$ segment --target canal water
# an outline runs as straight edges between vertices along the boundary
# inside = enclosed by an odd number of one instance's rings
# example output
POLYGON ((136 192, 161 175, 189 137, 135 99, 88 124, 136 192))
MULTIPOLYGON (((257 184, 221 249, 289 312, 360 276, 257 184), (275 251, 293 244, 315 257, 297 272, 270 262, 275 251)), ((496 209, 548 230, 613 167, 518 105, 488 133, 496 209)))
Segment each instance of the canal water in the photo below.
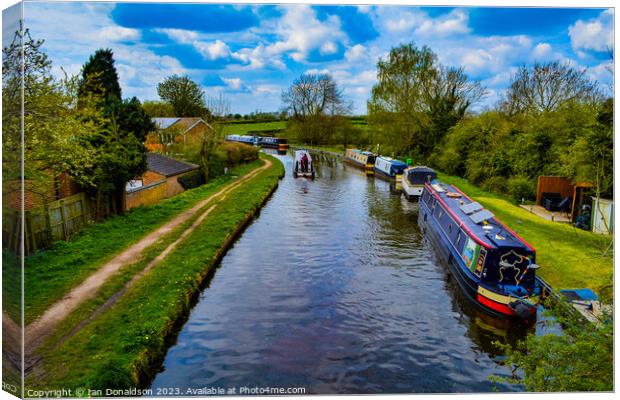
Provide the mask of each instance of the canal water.
POLYGON ((444 265, 437 259, 430 243, 426 242, 417 225, 417 205, 392 192, 388 182, 368 177, 334 157, 314 154, 317 177, 314 181, 292 178, 292 156, 279 156, 286 168, 286 176, 258 217, 231 248, 210 280, 166 356, 161 370, 152 383, 152 389, 178 388, 185 395, 187 389, 239 389, 245 387, 304 388, 306 393, 440 393, 502 391, 519 391, 522 387, 490 382, 489 376, 509 374, 493 341, 513 344, 527 333, 525 329, 491 317, 477 310, 463 298, 444 265))

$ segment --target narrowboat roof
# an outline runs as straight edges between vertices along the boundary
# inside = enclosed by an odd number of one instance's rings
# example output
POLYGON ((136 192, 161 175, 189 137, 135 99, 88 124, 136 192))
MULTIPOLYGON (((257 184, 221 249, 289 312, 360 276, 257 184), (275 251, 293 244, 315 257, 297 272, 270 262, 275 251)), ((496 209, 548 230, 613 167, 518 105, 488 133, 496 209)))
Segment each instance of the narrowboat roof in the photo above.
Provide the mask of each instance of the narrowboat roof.
POLYGON ((434 174, 436 173, 435 170, 429 167, 423 166, 412 166, 407 169, 408 173, 430 173, 434 174))
POLYGON ((406 163, 396 159, 390 157, 384 156, 378 156, 378 158, 381 158, 387 161, 393 165, 396 166, 407 166, 407 164, 406 163))
POLYGON ((434 180, 433 182, 425 185, 427 190, 442 202, 452 215, 456 219, 461 222, 464 229, 480 244, 488 249, 500 247, 505 247, 524 248, 535 251, 533 247, 495 217, 490 211, 485 209, 478 203, 474 201, 461 191, 455 186, 434 180))
POLYGON ((348 149, 353 152, 362 154, 367 155, 373 155, 375 154, 369 151, 366 151, 358 149, 348 149))

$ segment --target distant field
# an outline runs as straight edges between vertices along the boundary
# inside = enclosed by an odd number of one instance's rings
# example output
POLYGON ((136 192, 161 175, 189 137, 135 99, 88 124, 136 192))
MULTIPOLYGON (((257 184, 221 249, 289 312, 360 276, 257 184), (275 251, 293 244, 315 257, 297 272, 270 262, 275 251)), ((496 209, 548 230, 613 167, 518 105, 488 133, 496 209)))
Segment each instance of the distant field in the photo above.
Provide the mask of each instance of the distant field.
POLYGON ((246 123, 224 124, 224 132, 226 135, 231 134, 240 134, 245 135, 254 132, 266 132, 273 131, 282 130, 286 128, 286 121, 276 121, 272 122, 266 122, 246 123))

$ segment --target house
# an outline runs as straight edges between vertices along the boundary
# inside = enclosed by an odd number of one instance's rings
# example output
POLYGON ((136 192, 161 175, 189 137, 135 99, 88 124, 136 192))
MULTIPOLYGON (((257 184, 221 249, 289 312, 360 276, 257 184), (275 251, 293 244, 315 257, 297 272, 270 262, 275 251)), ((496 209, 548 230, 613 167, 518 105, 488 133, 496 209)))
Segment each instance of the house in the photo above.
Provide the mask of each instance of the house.
POLYGON ((153 118, 152 120, 157 128, 157 134, 160 144, 165 145, 177 142, 187 143, 193 139, 201 139, 204 132, 211 130, 211 126, 201 118, 195 117, 188 118, 188 117, 174 117, 170 118, 153 118))
POLYGON ((175 195, 185 190, 178 181, 178 178, 196 170, 200 167, 197 165, 174 159, 157 153, 147 153, 147 170, 142 176, 127 183, 125 207, 126 210, 142 205, 147 205, 156 203, 161 200, 175 195))

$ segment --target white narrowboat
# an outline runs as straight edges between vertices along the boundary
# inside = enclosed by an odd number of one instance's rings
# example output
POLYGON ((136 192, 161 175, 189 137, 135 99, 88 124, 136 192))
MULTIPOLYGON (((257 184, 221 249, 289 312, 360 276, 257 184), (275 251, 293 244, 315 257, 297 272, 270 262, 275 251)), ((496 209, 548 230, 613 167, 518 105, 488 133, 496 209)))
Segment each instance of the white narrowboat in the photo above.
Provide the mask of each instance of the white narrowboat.
POLYGON ((309 152, 305 149, 295 150, 294 168, 293 173, 294 178, 300 177, 304 177, 312 179, 316 178, 315 177, 315 172, 313 164, 312 159, 309 152))
POLYGON ((407 164, 399 160, 394 159, 390 157, 379 156, 375 158, 374 170, 377 176, 391 181, 395 181, 399 182, 402 178, 403 171, 407 168, 407 164))
POLYGON ((402 185, 402 191, 405 197, 409 200, 417 200, 423 193, 425 183, 430 182, 437 178, 436 172, 431 168, 424 166, 414 166, 406 169, 403 174, 402 185))

